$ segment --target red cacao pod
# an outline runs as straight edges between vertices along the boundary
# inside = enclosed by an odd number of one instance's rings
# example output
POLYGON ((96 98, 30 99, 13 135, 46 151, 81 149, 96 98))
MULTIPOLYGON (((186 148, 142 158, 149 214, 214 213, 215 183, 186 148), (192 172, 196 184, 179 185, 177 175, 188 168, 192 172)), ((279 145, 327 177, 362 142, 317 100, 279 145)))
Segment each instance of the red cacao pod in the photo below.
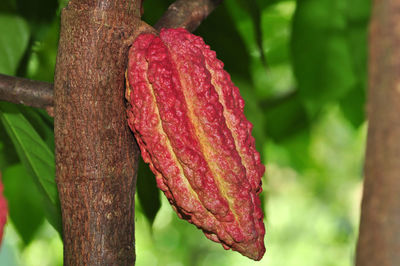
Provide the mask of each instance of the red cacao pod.
POLYGON ((254 260, 260 260, 265 252, 263 215, 258 195, 261 191, 261 178, 265 169, 255 148, 254 139, 251 135, 252 125, 243 114, 244 102, 237 87, 233 84, 228 73, 223 68, 223 63, 216 58, 216 54, 198 37, 183 29, 162 29, 159 36, 152 34, 143 34, 137 37, 129 52, 126 98, 130 104, 128 108, 128 122, 138 142, 144 161, 149 164, 156 177, 158 186, 164 193, 179 216, 200 228, 209 239, 221 243, 225 249, 231 248, 254 260))
POLYGON ((4 227, 6 223, 7 219, 7 215, 8 211, 7 208, 7 203, 5 197, 4 199, 3 190, 3 185, 1 181, 1 172, 0 175, 0 243, 1 245, 3 235, 4 227))

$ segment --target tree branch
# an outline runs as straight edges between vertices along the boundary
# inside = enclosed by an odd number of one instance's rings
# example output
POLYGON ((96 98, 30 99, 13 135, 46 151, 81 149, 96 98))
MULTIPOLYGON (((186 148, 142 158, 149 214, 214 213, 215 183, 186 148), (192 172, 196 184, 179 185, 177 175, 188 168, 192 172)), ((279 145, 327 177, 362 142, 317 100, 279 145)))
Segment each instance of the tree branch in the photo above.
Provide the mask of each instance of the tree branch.
POLYGON ((18 104, 23 104, 29 106, 41 108, 45 108, 53 106, 53 84, 45 82, 38 81, 17 77, 0 74, 0 100, 6 101, 18 104))
POLYGON ((368 119, 368 132, 365 165, 365 174, 358 244, 357 247, 356 266, 392 266, 399 265, 400 259, 400 143, 400 122, 399 118, 400 110, 400 50, 398 49, 400 42, 400 1, 381 0, 383 1, 373 1, 369 40, 369 82, 367 107, 368 119))
POLYGON ((177 28, 181 27, 185 28, 189 31, 194 31, 207 16, 223 1, 221 0, 178 0, 171 4, 167 10, 164 14, 154 26, 158 31, 162 28, 177 28))
MULTIPOLYGON (((45 82, 31 80, 24 78, 16 77, 0 74, 0 100, 49 110, 53 107, 53 84, 45 82)), ((178 0, 170 5, 170 6, 154 27, 158 30, 162 28, 174 28, 181 27, 185 28, 189 31, 194 31, 200 24, 223 0, 178 0)))
POLYGON ((54 78, 54 125, 56 180, 62 212, 64 255, 64 266, 87 265, 135 265, 135 230, 134 226, 136 178, 138 167, 139 150, 126 121, 126 111, 124 97, 124 74, 127 62, 126 56, 129 48, 129 40, 147 27, 140 19, 140 0, 71 0, 61 13, 60 36, 54 78))

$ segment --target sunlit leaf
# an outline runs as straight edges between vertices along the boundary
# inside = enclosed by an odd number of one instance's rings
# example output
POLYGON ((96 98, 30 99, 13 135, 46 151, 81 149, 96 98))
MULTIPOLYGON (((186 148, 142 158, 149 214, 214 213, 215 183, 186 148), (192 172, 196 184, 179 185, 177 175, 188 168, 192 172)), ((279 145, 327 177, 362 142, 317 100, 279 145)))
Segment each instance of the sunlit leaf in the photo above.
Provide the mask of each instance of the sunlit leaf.
POLYGON ((347 1, 343 0, 334 1, 326 0, 303 0, 297 2, 297 8, 294 16, 292 42, 292 51, 294 72, 298 82, 298 88, 300 97, 307 108, 308 113, 312 116, 318 113, 326 103, 340 99, 354 86, 356 81, 352 66, 351 52, 346 39, 346 5, 347 1))
POLYGON ((54 153, 55 148, 54 137, 54 130, 53 125, 50 121, 50 117, 45 115, 42 110, 37 109, 23 106, 17 106, 18 110, 22 113, 42 139, 45 142, 52 153, 54 153))
POLYGON ((227 1, 225 4, 233 18, 240 33, 244 41, 248 47, 248 51, 252 54, 257 56, 265 67, 266 63, 266 59, 263 47, 263 37, 261 20, 262 8, 257 2, 256 0, 237 0, 235 1, 227 1))
POLYGON ((0 73, 4 74, 13 75, 15 72, 28 44, 30 34, 28 25, 23 18, 16 15, 1 13, 0 14, 0 73))
POLYGON ((30 52, 25 66, 21 66, 20 68, 25 67, 26 76, 31 79, 50 82, 53 82, 54 78, 54 71, 55 67, 58 44, 59 33, 60 25, 59 20, 55 20, 50 24, 46 24, 46 27, 42 29, 40 36, 35 36, 35 39, 31 42, 30 52), (46 69, 46 71, 42 70, 46 69))

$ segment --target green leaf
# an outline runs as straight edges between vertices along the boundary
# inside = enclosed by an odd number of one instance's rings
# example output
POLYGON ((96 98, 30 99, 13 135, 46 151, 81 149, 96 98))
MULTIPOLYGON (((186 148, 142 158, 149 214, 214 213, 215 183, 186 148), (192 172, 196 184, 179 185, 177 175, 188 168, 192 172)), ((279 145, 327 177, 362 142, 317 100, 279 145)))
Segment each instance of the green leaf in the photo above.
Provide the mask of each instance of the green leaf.
POLYGON ((5 129, 2 123, 0 123, 0 172, 5 170, 8 166, 18 163, 20 161, 11 140, 7 134, 5 129))
POLYGON ((366 94, 365 89, 366 91, 365 84, 359 84, 356 86, 340 100, 340 107, 348 121, 350 121, 353 126, 357 128, 362 125, 365 120, 366 104, 366 94))
POLYGON ((266 54, 268 62, 268 68, 272 65, 278 65, 284 63, 290 64, 290 60, 289 49, 292 18, 295 10, 295 3, 291 1, 286 1, 269 7, 264 10, 262 16, 262 27, 264 39, 263 44, 263 48, 266 54))
POLYGON ((246 46, 237 27, 234 27, 235 24, 225 5, 221 5, 214 11, 210 15, 207 19, 203 21, 199 28, 195 32, 195 34, 203 37, 205 42, 210 46, 212 50, 216 51, 218 59, 224 62, 225 68, 230 74, 249 80, 250 76, 249 66, 250 60, 246 46))
POLYGON ((26 118, 20 113, 15 105, 2 102, 0 104, 0 118, 17 151, 18 155, 26 169, 30 173, 42 194, 44 198, 46 211, 46 216, 51 224, 61 233, 61 221, 60 206, 57 189, 55 181, 55 163, 54 154, 48 147, 26 118))
POLYGON ((142 210, 151 226, 153 224, 155 217, 161 206, 159 194, 159 190, 157 187, 156 180, 154 175, 151 171, 148 165, 140 158, 139 164, 139 168, 137 182, 137 192, 139 200, 142 210))
POLYGON ((356 83, 355 75, 353 71, 351 52, 347 40, 346 8, 347 1, 343 0, 334 1, 326 0, 303 0, 297 2, 297 7, 293 21, 292 44, 292 51, 294 72, 297 79, 300 96, 306 107, 308 112, 312 116, 319 112, 326 103, 337 100, 344 96, 356 83))
POLYGON ((11 13, 15 11, 16 9, 16 1, 14 0, 3 0, 1 1, 0 2, 0 12, 4 12, 11 13))
POLYGON ((54 72, 56 60, 58 45, 59 31, 60 25, 59 20, 55 20, 51 23, 41 27, 40 34, 36 35, 31 43, 30 52, 27 58, 25 66, 21 65, 20 68, 25 75, 29 78, 42 81, 53 82, 54 78, 54 72))
POLYGON ((251 85, 247 83, 242 80, 236 80, 235 83, 237 85, 241 88, 240 92, 242 96, 245 101, 245 106, 244 110, 246 117, 253 125, 252 134, 256 141, 255 143, 257 149, 260 153, 263 159, 263 150, 262 148, 266 139, 265 120, 264 115, 258 103, 259 103, 257 97, 254 92, 254 90, 250 89, 251 85))
POLYGON ((50 123, 51 117, 50 117, 42 112, 44 111, 39 109, 28 107, 23 106, 18 104, 17 108, 25 117, 28 120, 35 130, 44 141, 47 145, 50 150, 54 153, 55 149, 54 136, 54 127, 53 123, 50 123))
POLYGON ((245 41, 249 51, 253 54, 257 54, 257 56, 261 61, 265 65, 266 64, 264 51, 263 46, 263 38, 261 20, 261 15, 262 9, 256 0, 238 0, 234 1, 229 1, 225 3, 232 16, 243 39, 245 41))
POLYGON ((150 25, 154 25, 160 18, 167 9, 169 5, 173 3, 175 1, 173 0, 165 0, 163 1, 159 1, 156 3, 152 1, 143 1, 143 8, 144 12, 142 17, 141 19, 150 25))
POLYGON ((22 239, 25 245, 29 244, 37 230, 43 222, 44 218, 44 212, 42 204, 42 198, 35 185, 31 177, 22 164, 16 164, 6 169, 3 173, 4 194, 5 194, 8 203, 9 215, 15 227, 22 239))
POLYGON ((346 94, 340 102, 340 106, 344 114, 354 127, 359 127, 365 120, 365 110, 367 79, 367 44, 368 26, 370 13, 371 1, 355 0, 349 2, 347 8, 347 23, 348 27, 347 36, 347 41, 351 51, 352 64, 353 70, 356 74, 357 84, 353 86, 350 92, 346 94))
POLYGON ((278 142, 271 141, 267 143, 266 148, 266 155, 268 159, 268 163, 292 168, 298 171, 302 171, 308 167, 310 167, 311 162, 309 149, 311 138, 310 136, 311 130, 303 130, 278 142))
POLYGON ((30 34, 28 26, 24 19, 18 16, 0 13, 0 59, 0 73, 11 75, 14 74, 23 55, 26 49, 29 39, 30 34))
POLYGON ((265 116, 267 127, 267 132, 268 136, 277 142, 280 142, 299 133, 305 129, 309 128, 311 122, 307 114, 307 110, 302 103, 298 92, 295 91, 274 100, 271 100, 263 102, 263 106, 265 111, 265 116))
POLYGON ((56 15, 57 10, 59 5, 58 1, 54 0, 37 0, 33 1, 29 0, 16 0, 18 12, 24 16, 30 23, 30 25, 35 24, 44 23, 52 21, 56 15))

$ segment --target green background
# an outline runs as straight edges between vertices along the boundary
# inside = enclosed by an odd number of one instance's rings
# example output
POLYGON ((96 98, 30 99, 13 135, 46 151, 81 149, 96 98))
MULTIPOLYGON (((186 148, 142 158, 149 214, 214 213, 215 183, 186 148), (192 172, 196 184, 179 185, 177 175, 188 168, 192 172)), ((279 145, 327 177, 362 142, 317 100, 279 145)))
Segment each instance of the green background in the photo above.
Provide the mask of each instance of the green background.
MULTIPOLYGON (((208 240, 192 225, 177 218, 165 198, 155 187, 154 177, 145 164, 140 165, 136 206, 136 236, 137 266, 166 265, 170 266, 189 265, 249 265, 294 266, 353 265, 357 235, 361 195, 366 132, 366 125, 364 112, 367 75, 367 29, 371 2, 359 0, 225 0, 194 33, 202 36, 224 63, 234 82, 240 89, 246 103, 245 111, 248 118, 254 125, 253 134, 267 170, 263 180, 262 200, 265 216, 267 253, 260 262, 254 262, 232 251, 224 251, 221 246, 208 240)), ((0 265, 62 265, 62 243, 59 236, 60 226, 60 211, 54 179, 54 148, 53 119, 42 110, 0 102, 0 168, 10 211, 0 252, 0 265)), ((0 5, 0 73, 52 82, 58 42, 60 11, 66 0, 1 0, 0 5)), ((153 25, 172 1, 145 0, 143 20, 153 25)))

